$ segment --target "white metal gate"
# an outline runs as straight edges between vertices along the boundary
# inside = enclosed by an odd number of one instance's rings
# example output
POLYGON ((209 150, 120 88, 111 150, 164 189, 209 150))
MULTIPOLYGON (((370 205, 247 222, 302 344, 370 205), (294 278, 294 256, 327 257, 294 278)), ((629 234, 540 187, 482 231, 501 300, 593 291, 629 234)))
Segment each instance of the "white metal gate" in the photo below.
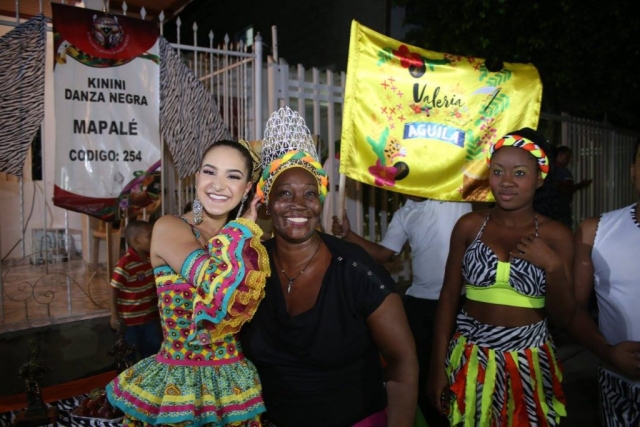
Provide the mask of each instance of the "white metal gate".
MULTIPOLYGON (((273 47, 274 56, 262 63, 262 41, 257 35, 250 50, 245 44, 232 44, 226 36, 216 46, 214 34, 209 32, 209 46, 197 46, 198 25, 193 24, 193 44, 178 39, 173 45, 216 101, 223 119, 234 138, 260 140, 268 115, 284 103, 301 113, 318 141, 318 151, 326 164, 331 187, 323 216, 323 225, 327 228, 333 215, 338 213, 337 186, 339 179, 336 141, 340 140, 344 98, 345 74, 299 66, 291 67, 277 55, 277 41, 273 47)), ((629 176, 629 166, 637 133, 623 131, 604 124, 563 116, 543 114, 541 120, 561 126, 562 142, 574 150, 572 169, 577 181, 583 178, 594 178, 594 183, 589 189, 577 194, 574 203, 574 216, 576 221, 630 204, 635 200, 629 176)), ((49 169, 43 181, 33 181, 28 173, 24 179, 7 184, 1 190, 11 192, 20 205, 18 214, 2 215, 0 235, 3 239, 15 240, 21 249, 14 252, 2 249, 1 258, 27 259, 35 250, 27 243, 34 232, 47 236, 50 229, 63 234, 69 248, 70 229, 82 229, 80 216, 50 205, 46 202, 54 190, 49 169), (36 208, 33 217, 29 216, 32 206, 36 208)), ((346 179, 347 211, 354 230, 372 241, 379 241, 386 232, 388 223, 400 202, 399 195, 346 179)), ((180 213, 186 202, 193 199, 193 177, 179 181, 168 150, 163 150, 163 182, 165 190, 163 213, 180 213)), ((410 280, 411 274, 408 252, 404 252, 393 270, 396 280, 410 280)), ((51 164, 55 149, 49 138, 43 140, 42 164, 51 164)), ((3 270, 0 262, 0 326, 4 326, 3 285, 3 270)), ((66 280, 68 315, 77 314, 69 290, 72 284, 66 280)), ((17 18, 0 18, 0 26, 15 25, 17 18)), ((41 294, 47 294, 43 277, 38 277, 41 294)), ((160 29, 168 25, 160 15, 160 29)), ((175 23, 179 35, 181 23, 178 19, 175 23)), ((50 257, 43 256, 45 268, 50 257)))
MULTIPOLYGON (((262 54, 262 38, 258 33, 252 42, 252 48, 243 42, 231 43, 228 35, 224 36, 222 43, 214 45, 214 31, 208 33, 209 47, 197 46, 198 34, 198 23, 192 24, 193 36, 193 45, 183 44, 180 38, 181 21, 179 17, 175 21, 177 38, 177 42, 172 44, 186 64, 215 100, 224 123, 234 139, 256 140, 261 138, 263 124, 263 98, 262 75, 263 71, 262 54)), ((194 176, 179 180, 174 167, 173 159, 163 143, 163 188, 165 188, 162 213, 181 214, 186 204, 194 199, 194 176)), ((164 31, 163 15, 160 23, 161 35, 164 31)))
MULTIPOLYGON (((0 174, 0 194, 10 194, 12 209, 4 209, 0 223, 0 258, 7 263, 0 262, 0 331, 24 327, 42 322, 58 321, 87 314, 73 303, 75 292, 86 293, 95 306, 92 310, 104 314, 109 306, 99 306, 91 296, 91 283, 95 282, 96 274, 104 276, 106 271, 88 272, 88 279, 77 277, 58 263, 52 265, 52 260, 59 258, 60 245, 31 245, 31 236, 62 236, 64 250, 69 253, 71 236, 81 234, 83 255, 87 261, 95 246, 91 228, 97 221, 74 212, 70 212, 51 205, 50 198, 53 193, 53 168, 55 153, 55 143, 51 129, 52 123, 43 124, 41 157, 43 181, 34 181, 29 171, 21 179, 0 174), (5 302, 13 301, 14 316, 16 302, 22 305, 21 326, 5 324, 5 302), (36 256, 41 262, 33 273, 28 263, 36 256), (20 266, 20 277, 15 275, 20 266)), ((193 24, 193 44, 178 39, 172 45, 215 100, 225 125, 234 138, 260 139, 263 126, 263 70, 261 37, 257 35, 250 47, 243 43, 231 43, 227 35, 217 44, 213 32, 208 32, 209 46, 197 46, 198 25, 193 24)), ((187 200, 191 200, 193 195, 193 178, 179 180, 167 145, 162 142, 163 213, 180 213, 187 200)), ((20 2, 16 1, 16 16, 0 16, 1 35, 20 23, 20 2)), ((180 18, 172 23, 165 23, 161 12, 158 24, 162 35, 165 26, 175 24, 180 35, 180 18)), ((52 102, 45 100, 45 117, 53 117, 52 102)), ((48 65, 46 73, 51 74, 54 66, 48 65)), ((123 3, 123 14, 127 14, 127 4, 123 3)), ((87 271, 94 267, 86 262, 87 271)), ((145 19, 144 7, 139 13, 145 19)), ((48 50, 52 46, 49 33, 48 50)), ((108 280, 109 272, 100 280, 108 280)), ((46 91, 47 96, 52 96, 52 91, 46 91)))

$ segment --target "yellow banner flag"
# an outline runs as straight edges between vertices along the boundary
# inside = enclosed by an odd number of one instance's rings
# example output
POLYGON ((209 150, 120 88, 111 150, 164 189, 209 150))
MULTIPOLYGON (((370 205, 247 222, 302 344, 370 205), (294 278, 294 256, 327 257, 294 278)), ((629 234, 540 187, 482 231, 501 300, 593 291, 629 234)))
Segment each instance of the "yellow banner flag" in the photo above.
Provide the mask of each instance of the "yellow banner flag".
POLYGON ((509 132, 525 127, 537 128, 542 92, 542 86, 537 69, 531 64, 504 63, 500 71, 488 71, 484 59, 433 52, 405 44, 380 34, 353 21, 351 31, 340 154, 340 172, 355 180, 394 191, 433 199, 453 201, 493 201, 488 182, 488 169, 485 159, 485 153, 491 142, 509 132))

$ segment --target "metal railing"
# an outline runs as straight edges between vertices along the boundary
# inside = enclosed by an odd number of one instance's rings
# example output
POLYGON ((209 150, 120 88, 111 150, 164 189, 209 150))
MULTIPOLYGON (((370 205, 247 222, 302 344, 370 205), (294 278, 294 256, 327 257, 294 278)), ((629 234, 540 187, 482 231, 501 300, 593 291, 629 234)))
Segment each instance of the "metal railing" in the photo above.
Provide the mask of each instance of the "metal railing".
MULTIPOLYGON (((57 317, 60 321, 60 315, 54 315, 49 308, 52 301, 61 302, 46 289, 50 280, 55 276, 55 292, 61 292, 57 284, 62 274, 67 274, 66 297, 68 315, 79 315, 70 293, 87 288, 95 279, 92 272, 88 284, 70 274, 60 272, 59 265, 54 265, 50 275, 51 262, 49 256, 43 257, 43 263, 33 268, 33 276, 24 280, 24 265, 30 258, 31 249, 28 237, 34 228, 42 229, 44 233, 53 228, 63 228, 67 248, 72 247, 71 234, 84 229, 82 239, 87 252, 91 254, 94 241, 87 234, 91 234, 85 216, 50 205, 48 200, 53 192, 52 168, 44 166, 54 164, 55 146, 53 124, 46 124, 47 118, 41 129, 42 139, 41 161, 43 181, 33 181, 27 164, 24 176, 17 178, 17 185, 12 182, 13 178, 0 177, 0 188, 10 193, 19 205, 19 215, 2 215, 0 234, 1 259, 11 261, 3 265, 0 261, 0 331, 5 327, 5 302, 12 305, 12 299, 18 298, 24 305, 24 315, 19 323, 37 322, 41 314, 38 305, 47 306, 45 317, 57 317), (41 206, 42 220, 37 222, 39 207, 33 216, 26 213, 35 206, 41 206), (9 242, 18 241, 12 248, 1 247, 2 241, 9 242), (16 266, 21 266, 23 271, 18 279, 16 266), (19 296, 14 295, 15 286, 20 287, 19 296), (30 181, 34 182, 33 188, 24 184, 30 181), (30 312, 39 313, 35 318, 30 312), (14 251, 19 247, 20 253, 14 251)), ((180 39, 181 18, 166 22, 163 11, 157 17, 159 29, 161 36, 167 25, 176 25, 177 40, 172 45, 179 53, 181 57, 217 103, 223 121, 233 137, 251 140, 260 138, 263 126, 262 47, 261 37, 258 33, 250 46, 244 43, 231 43, 226 34, 218 44, 212 31, 208 32, 209 46, 197 46, 199 29, 197 24, 193 24, 193 44, 180 39)), ((163 192, 162 213, 181 213, 186 201, 192 200, 194 178, 179 179, 166 143, 162 142, 162 180, 163 192)), ((0 27, 7 31, 25 21, 21 17, 20 1, 16 1, 16 17, 0 17, 0 27)), ((84 304, 97 310, 106 310, 109 306, 99 302, 84 304)), ((118 14, 127 15, 129 7, 124 1, 118 14)), ((45 117, 54 117, 51 107, 45 107, 45 117)), ((141 8, 138 15, 143 19, 148 18, 145 8, 141 8)), ((109 2, 103 2, 105 12, 115 13, 109 10, 109 2)), ((39 1, 39 11, 43 13, 43 2, 39 1)), ((109 271, 102 273, 108 282, 109 271)), ((52 91, 45 91, 46 96, 52 96, 52 91)), ((46 48, 51 49, 52 44, 50 39, 46 48)), ((52 73, 53 65, 45 72, 52 73)), ((46 106, 54 103, 45 101, 46 106)))
MULTIPOLYGON (((266 118, 282 104, 287 104, 301 114, 318 140, 318 151, 325 162, 331 187, 323 215, 324 229, 330 228, 331 215, 338 214, 337 186, 339 181, 336 141, 340 140, 344 99, 345 73, 307 69, 300 65, 291 68, 278 54, 276 28, 273 28, 273 55, 263 65, 261 38, 257 35, 251 48, 243 43, 233 44, 226 35, 217 46, 213 32, 208 32, 209 46, 197 46, 199 27, 194 23, 192 45, 178 38, 172 45, 215 99, 225 124, 234 138, 253 140, 261 139, 266 118), (263 87, 263 69, 266 65, 267 87, 263 87)), ((576 181, 586 178, 595 179, 590 188, 576 194, 573 206, 575 224, 587 217, 630 204, 635 198, 629 177, 629 169, 636 133, 614 128, 605 124, 565 116, 542 114, 541 125, 561 128, 561 142, 574 150, 572 168, 576 181)), ((71 233, 80 228, 81 216, 52 206, 46 201, 53 191, 52 179, 47 179, 45 165, 52 164, 49 158, 55 154, 54 144, 43 127, 42 161, 44 181, 33 181, 29 172, 16 183, 0 184, 0 188, 9 192, 19 201, 19 215, 2 215, 0 234, 5 241, 19 241, 20 255, 12 264, 23 264, 30 252, 27 237, 33 228, 48 230, 63 223, 67 249, 71 247, 71 233), (41 215, 26 214, 35 206, 41 209, 41 215), (24 184, 32 180, 33 188, 24 184), (31 220, 41 217, 41 222, 31 220)), ((386 232, 388 224, 401 202, 398 194, 346 179, 346 206, 353 230, 372 241, 380 241, 386 232)), ((163 213, 179 213, 194 196, 194 178, 178 179, 169 151, 162 142, 162 178, 165 198, 162 205, 163 213)), ((21 284, 25 301, 25 320, 32 320, 28 300, 49 307, 50 302, 43 277, 49 275, 49 258, 45 257, 44 262, 29 285, 21 284)), ((0 264, 0 327, 5 326, 4 313, 7 280, 13 280, 14 266, 8 269, 0 264)), ((408 281, 411 277, 410 253, 405 249, 392 272, 396 280, 408 281)), ((69 316, 78 314, 72 305, 71 289, 90 289, 81 285, 82 280, 67 276, 64 291, 59 287, 53 292, 66 292, 69 316)), ((0 20, 0 26, 14 26, 20 22, 19 1, 16 1, 16 17, 0 20)), ((158 17, 161 35, 168 24, 161 12, 158 17)), ((180 35, 181 19, 175 19, 176 34, 180 35)), ((56 266, 52 273, 58 286, 60 278, 56 266)), ((8 249, 1 252, 2 260, 14 253, 8 249)), ((98 303, 95 310, 105 310, 104 304, 98 303)), ((123 3, 123 13, 127 14, 127 4, 123 3)), ((140 12, 141 18, 145 17, 144 7, 140 12)), ((90 275, 89 284, 96 278, 90 275)))

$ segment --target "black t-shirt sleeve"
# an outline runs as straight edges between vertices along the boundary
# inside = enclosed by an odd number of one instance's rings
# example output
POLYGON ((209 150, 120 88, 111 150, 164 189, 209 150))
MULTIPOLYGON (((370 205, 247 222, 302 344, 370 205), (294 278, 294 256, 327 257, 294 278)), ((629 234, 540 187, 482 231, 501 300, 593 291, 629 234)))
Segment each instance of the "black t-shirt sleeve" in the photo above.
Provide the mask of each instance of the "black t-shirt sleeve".
POLYGON ((358 245, 325 234, 323 237, 330 250, 345 264, 346 272, 345 284, 351 293, 357 310, 365 318, 374 312, 382 303, 387 296, 395 291, 395 282, 385 268, 374 261, 364 249, 358 245))

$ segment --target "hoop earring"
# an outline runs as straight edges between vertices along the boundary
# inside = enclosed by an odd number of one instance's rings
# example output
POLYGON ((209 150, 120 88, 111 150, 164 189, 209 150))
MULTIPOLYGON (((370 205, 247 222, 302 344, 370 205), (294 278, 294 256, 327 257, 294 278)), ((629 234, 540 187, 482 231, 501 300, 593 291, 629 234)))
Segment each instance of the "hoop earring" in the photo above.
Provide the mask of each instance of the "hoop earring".
POLYGON ((202 215, 203 207, 201 203, 197 197, 196 197, 193 202, 192 206, 194 222, 194 225, 198 225, 202 223, 203 220, 202 215))
POLYGON ((243 211, 245 201, 247 200, 247 195, 244 195, 242 199, 241 198, 241 203, 237 214, 236 217, 236 219, 240 218, 243 211))

